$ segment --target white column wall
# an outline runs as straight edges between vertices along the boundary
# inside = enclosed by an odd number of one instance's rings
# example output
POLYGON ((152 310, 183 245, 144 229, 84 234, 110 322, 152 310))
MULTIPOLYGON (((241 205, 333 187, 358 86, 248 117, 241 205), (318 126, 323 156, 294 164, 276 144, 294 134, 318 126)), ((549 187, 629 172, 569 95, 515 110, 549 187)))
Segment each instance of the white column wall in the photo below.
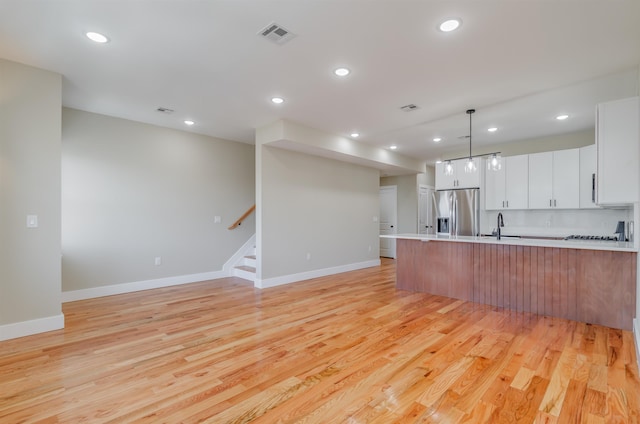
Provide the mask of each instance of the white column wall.
MULTIPOLYGON (((258 215, 257 232, 258 280, 256 286, 265 287, 379 264, 379 224, 376 219, 379 212, 379 171, 373 168, 275 147, 264 144, 265 140, 277 139, 282 132, 283 122, 277 122, 258 131, 256 145, 256 178, 258 215)), ((297 133, 296 138, 305 137, 301 126, 296 126, 297 133)), ((318 132, 313 130, 313 137, 318 138, 318 132)))
POLYGON ((0 340, 18 337, 64 327, 64 320, 61 309, 61 234, 60 213, 61 91, 62 77, 58 74, 0 59, 0 340), (26 228, 26 215, 38 215, 38 228, 26 228))

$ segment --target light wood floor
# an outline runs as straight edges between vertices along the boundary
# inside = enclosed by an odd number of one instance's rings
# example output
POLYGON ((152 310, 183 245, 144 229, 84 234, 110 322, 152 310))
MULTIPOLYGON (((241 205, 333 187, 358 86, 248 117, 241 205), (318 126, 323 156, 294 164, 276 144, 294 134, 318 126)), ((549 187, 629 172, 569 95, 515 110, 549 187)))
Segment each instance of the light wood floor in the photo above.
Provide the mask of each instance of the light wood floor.
POLYGON ((632 333, 582 323, 502 310, 447 298, 396 290, 394 262, 384 259, 383 266, 260 291, 243 280, 232 278, 64 304, 67 329, 0 343, 0 422, 125 423, 403 423, 430 422, 455 423, 539 422, 544 423, 638 423, 640 386, 632 333))

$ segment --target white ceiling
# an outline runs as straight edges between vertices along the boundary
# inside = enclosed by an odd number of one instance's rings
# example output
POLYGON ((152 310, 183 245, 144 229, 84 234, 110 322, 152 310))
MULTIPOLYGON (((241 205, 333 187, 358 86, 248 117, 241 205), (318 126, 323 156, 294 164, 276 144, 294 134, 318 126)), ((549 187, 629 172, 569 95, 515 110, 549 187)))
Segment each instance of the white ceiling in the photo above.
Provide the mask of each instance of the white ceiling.
POLYGON ((475 107, 473 144, 492 144, 579 130, 593 126, 593 106, 599 101, 637 95, 640 58, 640 0, 473 0, 467 1, 385 0, 0 0, 0 57, 63 74, 63 102, 65 106, 253 144, 255 129, 282 118, 347 137, 353 130, 362 134, 359 140, 382 148, 396 142, 399 152, 431 162, 468 143, 457 138, 468 133, 467 108, 475 107), (256 34, 274 21, 297 35, 288 43, 278 46, 256 34), (461 17, 464 24, 454 33, 442 33, 435 28, 446 17, 461 17), (105 33, 112 40, 103 46, 92 43, 83 36, 87 30, 105 33), (347 78, 336 77, 331 71, 344 65, 353 71, 347 78), (572 116, 562 123, 552 118, 561 111, 572 116), (287 99, 283 105, 274 105, 269 101, 275 95, 287 99), (413 103, 420 109, 405 113, 399 107, 413 103), (160 106, 176 110, 169 115, 155 111, 160 106), (490 135, 483 130, 492 124, 500 130, 490 135), (197 124, 188 128, 181 122, 189 117, 197 124), (439 145, 430 141, 436 134, 445 138, 439 145))

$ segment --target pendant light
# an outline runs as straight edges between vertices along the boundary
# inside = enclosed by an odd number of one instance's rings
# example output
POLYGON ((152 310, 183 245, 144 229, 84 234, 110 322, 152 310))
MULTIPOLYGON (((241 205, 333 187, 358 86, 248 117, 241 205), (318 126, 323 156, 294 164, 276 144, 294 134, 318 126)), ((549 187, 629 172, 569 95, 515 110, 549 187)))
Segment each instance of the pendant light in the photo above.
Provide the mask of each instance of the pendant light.
POLYGON ((472 153, 472 114, 475 113, 475 109, 469 109, 465 112, 469 115, 469 156, 464 168, 465 173, 472 173, 476 172, 476 165, 473 160, 472 153))
POLYGON ((475 113, 475 109, 469 109, 465 112, 469 115, 469 153, 468 157, 465 157, 453 159, 448 159, 444 161, 444 175, 449 176, 453 176, 455 172, 455 168, 453 162, 459 160, 466 159, 464 166, 464 173, 474 173, 478 170, 474 158, 489 157, 487 160, 487 170, 492 171, 499 171, 501 168, 501 159, 500 152, 489 153, 477 155, 472 155, 472 114, 475 113))

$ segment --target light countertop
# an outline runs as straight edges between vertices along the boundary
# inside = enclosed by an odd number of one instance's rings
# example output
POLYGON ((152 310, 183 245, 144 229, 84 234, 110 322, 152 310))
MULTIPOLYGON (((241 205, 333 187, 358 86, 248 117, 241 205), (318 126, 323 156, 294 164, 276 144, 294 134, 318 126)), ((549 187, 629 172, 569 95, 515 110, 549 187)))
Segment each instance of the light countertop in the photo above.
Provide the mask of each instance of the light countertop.
POLYGON ((638 252, 638 249, 631 242, 599 241, 566 240, 531 238, 522 238, 504 237, 499 240, 494 236, 483 236, 479 237, 467 236, 442 236, 418 234, 399 234, 395 235, 380 235, 381 238, 389 238, 428 241, 442 241, 472 243, 497 244, 523 246, 527 246, 576 249, 631 252, 638 252))

